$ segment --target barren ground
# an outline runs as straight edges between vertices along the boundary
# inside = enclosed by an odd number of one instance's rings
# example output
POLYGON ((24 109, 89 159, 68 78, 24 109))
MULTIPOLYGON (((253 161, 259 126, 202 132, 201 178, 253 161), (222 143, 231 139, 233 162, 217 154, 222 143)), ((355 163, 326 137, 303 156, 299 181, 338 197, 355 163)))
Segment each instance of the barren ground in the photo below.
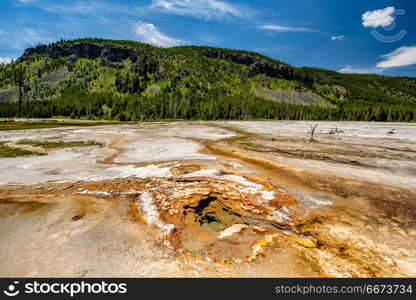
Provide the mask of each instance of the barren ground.
POLYGON ((43 150, 17 143, 23 140, 59 141, 95 141, 102 145, 95 146, 46 150, 48 155, 0 159, 0 277, 245 277, 415 277, 416 270, 416 124, 337 122, 319 122, 314 141, 309 141, 310 122, 193 122, 145 123, 134 125, 110 125, 84 128, 72 127, 0 132, 0 141, 12 146, 32 150, 43 150))

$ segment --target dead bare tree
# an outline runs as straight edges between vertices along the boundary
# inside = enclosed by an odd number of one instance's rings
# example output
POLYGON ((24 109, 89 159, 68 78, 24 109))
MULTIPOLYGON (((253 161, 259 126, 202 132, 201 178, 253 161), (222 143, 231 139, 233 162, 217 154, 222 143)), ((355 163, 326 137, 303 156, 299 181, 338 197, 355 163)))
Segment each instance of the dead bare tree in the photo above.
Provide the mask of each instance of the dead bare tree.
POLYGON ((314 136, 315 131, 318 125, 319 124, 314 124, 316 125, 311 125, 311 134, 310 141, 315 141, 314 136))

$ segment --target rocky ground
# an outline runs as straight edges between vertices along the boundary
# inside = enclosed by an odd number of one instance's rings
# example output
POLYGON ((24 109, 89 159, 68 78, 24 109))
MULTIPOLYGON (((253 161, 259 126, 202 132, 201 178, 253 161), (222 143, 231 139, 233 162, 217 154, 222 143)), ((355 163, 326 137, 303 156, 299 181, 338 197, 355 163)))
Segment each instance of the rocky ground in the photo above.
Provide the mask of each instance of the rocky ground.
POLYGON ((0 159, 0 276, 144 277, 349 277, 416 276, 416 124, 318 122, 314 141, 310 141, 311 122, 173 122, 99 126, 84 128, 72 127, 0 132, 0 140, 10 146, 37 151, 36 147, 19 143, 23 140, 64 141, 95 141, 98 145, 85 147, 47 149, 47 155, 0 159))

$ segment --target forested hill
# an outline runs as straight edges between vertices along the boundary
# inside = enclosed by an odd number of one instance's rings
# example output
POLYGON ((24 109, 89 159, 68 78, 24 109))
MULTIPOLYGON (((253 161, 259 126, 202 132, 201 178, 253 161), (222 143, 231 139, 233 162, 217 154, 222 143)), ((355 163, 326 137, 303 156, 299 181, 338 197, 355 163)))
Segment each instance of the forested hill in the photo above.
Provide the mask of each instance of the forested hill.
POLYGON ((235 119, 359 120, 368 121, 416 121, 416 77, 387 77, 375 75, 343 74, 327 70, 311 68, 294 68, 287 64, 252 52, 208 47, 185 46, 168 48, 160 48, 138 42, 95 39, 77 39, 29 48, 17 61, 0 66, 0 117, 51 117, 66 116, 75 118, 131 120, 182 119, 202 120, 235 119))

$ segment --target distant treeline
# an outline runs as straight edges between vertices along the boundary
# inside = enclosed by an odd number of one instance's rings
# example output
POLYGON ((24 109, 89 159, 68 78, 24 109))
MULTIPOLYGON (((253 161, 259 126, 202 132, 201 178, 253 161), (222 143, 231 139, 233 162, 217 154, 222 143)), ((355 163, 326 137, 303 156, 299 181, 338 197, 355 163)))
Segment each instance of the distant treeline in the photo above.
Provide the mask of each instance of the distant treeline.
POLYGON ((207 99, 199 99, 195 97, 183 97, 176 95, 160 93, 150 98, 140 98, 132 95, 94 94, 89 95, 70 93, 48 100, 22 102, 22 112, 19 111, 19 106, 12 102, 0 102, 0 116, 9 118, 13 117, 48 118, 55 116, 65 116, 73 118, 118 120, 125 121, 141 121, 171 119, 194 120, 214 120, 227 119, 238 120, 261 119, 292 120, 338 120, 361 121, 392 121, 409 122, 416 121, 416 108, 412 106, 387 106, 383 105, 375 106, 359 106, 331 107, 299 105, 275 102, 257 97, 248 96, 244 98, 238 98, 219 94, 207 99))

